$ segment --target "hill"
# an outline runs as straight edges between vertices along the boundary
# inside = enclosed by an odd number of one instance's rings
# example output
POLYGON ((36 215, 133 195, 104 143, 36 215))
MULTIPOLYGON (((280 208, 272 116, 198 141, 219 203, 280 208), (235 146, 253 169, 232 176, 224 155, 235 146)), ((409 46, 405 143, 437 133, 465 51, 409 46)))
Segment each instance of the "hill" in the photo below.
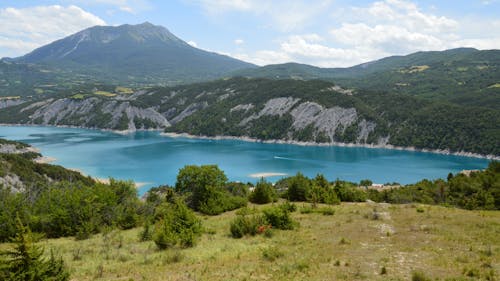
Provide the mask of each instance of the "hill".
POLYGON ((346 88, 367 89, 374 91, 399 93, 414 95, 436 100, 444 100, 459 104, 498 108, 500 104, 500 90, 498 86, 500 74, 500 50, 488 50, 484 51, 468 48, 462 48, 443 51, 420 52, 404 56, 393 56, 347 68, 321 68, 293 63, 266 66, 254 69, 236 71, 234 75, 239 76, 278 79, 298 79, 303 80, 320 79, 334 82, 346 88))
POLYGON ((100 81, 128 83, 155 84, 174 84, 208 80, 221 77, 229 72, 245 68, 252 68, 254 65, 229 57, 195 48, 177 37, 162 26, 157 26, 147 22, 138 25, 102 26, 97 26, 89 28, 39 48, 21 57, 8 60, 17 63, 42 65, 54 69, 58 69, 75 74, 88 76, 100 81))
MULTIPOLYGON (((193 278, 207 280, 243 279, 258 275, 260 279, 285 280, 322 280, 334 277, 339 280, 399 280, 468 279, 495 280, 498 273, 499 239, 499 208, 499 162, 492 162, 486 170, 465 174, 449 175, 447 181, 440 179, 433 181, 423 180, 417 183, 378 191, 340 180, 329 182, 320 174, 311 180, 300 174, 280 180, 275 187, 263 180, 256 187, 273 189, 275 194, 298 202, 292 203, 281 199, 277 203, 247 206, 247 196, 252 202, 255 198, 246 184, 229 182, 222 171, 215 166, 187 166, 180 170, 175 188, 162 186, 151 189, 143 200, 138 200, 132 182, 122 182, 111 179, 109 184, 102 184, 62 167, 31 162, 35 154, 24 144, 0 139, 0 178, 17 177, 22 185, 0 184, 0 218, 3 226, 0 231, 0 254, 0 276, 7 281, 20 276, 6 270, 14 265, 8 261, 13 245, 5 243, 18 233, 18 221, 49 238, 40 241, 41 235, 32 236, 24 242, 26 251, 20 254, 26 256, 34 237, 47 259, 61 256, 61 264, 67 265, 71 280, 156 280, 193 278), (239 198, 242 204, 218 215, 206 216, 221 206, 217 204, 200 205, 211 209, 200 208, 197 214, 187 207, 194 208, 193 200, 228 204, 228 200, 239 198), (181 227, 180 237, 188 237, 189 244, 178 243, 175 237, 161 235, 181 227), (181 218, 176 224, 164 224, 174 218, 181 218), (191 226, 195 227, 196 233, 187 232, 191 226), (240 232, 238 226, 245 227, 247 232, 240 232), (448 206, 472 209, 467 211, 448 206)), ((35 268, 38 264, 33 262, 22 268, 35 268)))
POLYGON ((234 78, 198 84, 172 87, 158 87, 134 92, 123 92, 123 88, 97 88, 72 95, 34 101, 25 101, 0 110, 0 123, 11 123, 54 125, 65 125, 120 130, 153 129, 165 129, 169 132, 190 134, 198 136, 225 136, 248 137, 261 140, 279 140, 324 143, 344 143, 377 145, 382 146, 391 145, 424 149, 434 149, 495 155, 500 155, 500 148, 497 141, 500 137, 500 131, 497 125, 500 121, 499 111, 481 107, 466 106, 420 98, 411 95, 386 92, 373 92, 366 90, 354 91, 342 88, 330 82, 316 80, 311 81, 234 78))
MULTIPOLYGON (((204 233, 195 247, 186 249, 174 248, 159 252, 152 241, 140 242, 141 227, 125 231, 115 230, 96 235, 87 240, 76 240, 72 237, 45 240, 38 244, 46 247, 47 256, 51 249, 62 256, 71 273, 71 280, 181 280, 241 280, 255 278, 266 280, 323 280, 333 278, 337 280, 412 280, 413 275, 428 278, 415 280, 494 280, 498 277, 499 241, 499 211, 470 211, 414 204, 402 205, 359 203, 345 203, 332 207, 335 213, 330 216, 314 213, 301 213, 302 204, 292 217, 301 224, 297 229, 277 233, 271 237, 261 235, 236 239, 230 238, 229 227, 235 216, 234 211, 217 216, 203 217, 204 233), (372 219, 374 210, 384 215, 378 219, 372 219)), ((0 250, 8 248, 7 244, 0 244, 0 250)), ((256 206, 260 210, 269 206, 256 206)))

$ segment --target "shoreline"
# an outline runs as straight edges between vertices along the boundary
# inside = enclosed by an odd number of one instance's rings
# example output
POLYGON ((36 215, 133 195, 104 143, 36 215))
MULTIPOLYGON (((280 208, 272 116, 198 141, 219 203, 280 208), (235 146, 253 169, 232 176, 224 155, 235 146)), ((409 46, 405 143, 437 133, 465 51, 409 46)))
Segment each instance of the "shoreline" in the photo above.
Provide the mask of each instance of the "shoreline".
POLYGON ((329 147, 333 146, 342 147, 353 147, 375 149, 385 149, 405 151, 419 152, 458 156, 494 160, 500 161, 500 156, 492 155, 487 155, 470 152, 452 152, 448 150, 432 149, 421 149, 413 147, 406 147, 396 146, 389 144, 384 145, 372 144, 340 143, 342 142, 321 143, 311 142, 305 142, 290 140, 282 140, 278 139, 268 140, 262 140, 245 136, 238 137, 236 136, 202 136, 193 135, 186 133, 181 133, 163 132, 163 129, 146 129, 124 130, 118 130, 98 128, 92 128, 80 126, 62 125, 51 125, 29 124, 12 124, 0 123, 0 126, 37 127, 45 127, 68 128, 81 129, 96 130, 104 132, 109 132, 121 135, 128 135, 137 132, 145 132, 149 131, 153 132, 158 131, 160 136, 175 138, 183 138, 209 140, 235 140, 247 142, 271 144, 283 144, 303 146, 308 146, 329 147))
POLYGON ((276 144, 283 144, 303 146, 307 146, 330 147, 334 146, 341 147, 353 147, 375 149, 384 149, 406 151, 430 153, 445 155, 449 155, 494 160, 500 160, 500 156, 479 154, 470 152, 452 152, 448 150, 430 149, 420 149, 413 147, 404 147, 387 144, 388 145, 365 144, 345 143, 335 142, 327 143, 305 142, 290 140, 262 140, 245 136, 241 137, 231 136, 198 136, 185 133, 179 133, 163 132, 159 134, 166 137, 177 138, 201 139, 206 140, 234 140, 257 143, 276 144))

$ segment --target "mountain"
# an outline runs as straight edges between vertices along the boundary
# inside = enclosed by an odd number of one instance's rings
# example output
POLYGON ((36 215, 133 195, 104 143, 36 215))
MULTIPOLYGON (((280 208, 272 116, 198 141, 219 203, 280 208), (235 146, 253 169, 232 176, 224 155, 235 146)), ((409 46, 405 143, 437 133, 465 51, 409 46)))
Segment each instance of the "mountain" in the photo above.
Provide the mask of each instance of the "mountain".
POLYGON ((36 64, 90 76, 106 82, 153 84, 174 84, 209 80, 221 77, 230 72, 245 68, 253 68, 254 65, 223 55, 198 49, 192 46, 175 36, 164 27, 146 22, 138 25, 104 26, 94 26, 39 48, 26 55, 10 60, 17 63, 23 63, 36 64))
POLYGON ((35 101, 28 101, 7 106, 0 111, 0 123, 20 124, 65 125, 118 130, 163 129, 169 132, 184 133, 201 136, 225 136, 248 137, 261 140, 275 140, 334 143, 366 144, 383 146, 390 145, 423 149, 434 149, 458 152, 469 152, 499 156, 500 122, 500 111, 491 108, 459 105, 426 99, 406 94, 362 90, 352 91, 326 81, 316 80, 311 81, 233 78, 209 82, 171 87, 158 87, 136 91, 125 91, 121 88, 105 91, 96 89, 72 95, 35 101))
POLYGON ((263 66, 263 67, 236 71, 233 75, 254 78, 289 79, 309 80, 320 79, 333 82, 347 88, 364 89, 373 91, 392 92, 409 94, 437 100, 443 100, 465 105, 483 106, 495 108, 500 108, 500 50, 486 50, 482 51, 470 48, 461 48, 443 51, 419 52, 405 56, 393 56, 347 68, 320 68, 307 65, 293 63, 263 66))

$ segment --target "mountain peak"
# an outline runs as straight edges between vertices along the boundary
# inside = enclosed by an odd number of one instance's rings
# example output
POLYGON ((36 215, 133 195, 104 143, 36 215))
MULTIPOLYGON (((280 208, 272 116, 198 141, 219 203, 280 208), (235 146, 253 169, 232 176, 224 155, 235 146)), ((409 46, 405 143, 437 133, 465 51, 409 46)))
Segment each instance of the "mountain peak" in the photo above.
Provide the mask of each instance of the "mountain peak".
POLYGON ((125 24, 118 26, 94 26, 39 48, 24 56, 14 59, 18 62, 29 63, 41 63, 79 70, 83 69, 89 73, 100 73, 104 71, 108 76, 121 78, 126 77, 140 80, 150 76, 159 77, 164 80, 177 82, 187 80, 195 77, 199 80, 206 80, 212 77, 219 77, 223 74, 243 68, 253 67, 253 65, 236 59, 194 48, 170 32, 167 28, 147 22, 133 25, 125 24))

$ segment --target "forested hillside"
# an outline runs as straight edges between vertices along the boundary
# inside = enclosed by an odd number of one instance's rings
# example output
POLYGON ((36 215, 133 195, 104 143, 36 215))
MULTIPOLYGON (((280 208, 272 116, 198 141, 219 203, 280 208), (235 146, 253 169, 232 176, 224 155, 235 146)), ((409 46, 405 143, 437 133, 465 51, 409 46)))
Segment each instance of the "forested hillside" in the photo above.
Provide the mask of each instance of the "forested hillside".
POLYGON ((298 79, 303 80, 320 79, 334 82, 344 87, 359 89, 368 89, 372 91, 397 93, 414 95, 433 100, 442 100, 464 105, 481 106, 498 109, 500 102, 500 79, 500 50, 486 50, 482 51, 469 48, 461 48, 444 51, 420 52, 404 56, 395 56, 382 59, 347 68, 321 68, 293 63, 277 65, 270 65, 255 69, 251 69, 236 71, 235 75, 276 79, 298 79))
POLYGON ((152 129, 165 129, 170 132, 207 136, 243 136, 263 140, 280 140, 325 143, 344 143, 386 145, 478 153, 498 156, 500 152, 498 141, 500 137, 500 114, 498 110, 481 107, 459 105, 442 101, 434 101, 405 94, 362 90, 354 90, 342 88, 330 82, 315 80, 310 81, 234 78, 211 82, 172 87, 159 87, 136 91, 121 87, 100 87, 65 96, 26 102, 0 109, 0 123, 13 123, 55 125, 64 125, 121 130, 152 129))

